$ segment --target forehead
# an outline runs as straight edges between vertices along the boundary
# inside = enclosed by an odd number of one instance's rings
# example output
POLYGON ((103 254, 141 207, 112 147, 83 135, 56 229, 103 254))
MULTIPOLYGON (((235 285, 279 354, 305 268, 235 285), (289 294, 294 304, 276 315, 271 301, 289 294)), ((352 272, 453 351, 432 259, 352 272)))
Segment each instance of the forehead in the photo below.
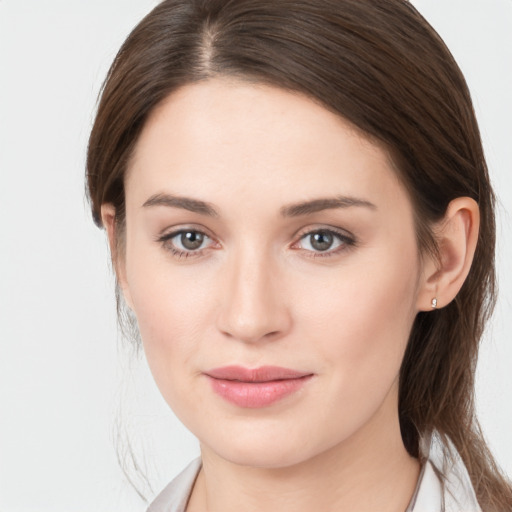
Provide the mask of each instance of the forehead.
POLYGON ((370 196, 374 200, 392 202, 405 192, 392 168, 389 156, 385 149, 371 141, 345 120, 303 95, 268 86, 221 79, 216 79, 186 86, 173 93, 152 112, 139 138, 126 181, 127 195, 139 202, 153 194, 168 191, 190 196, 205 195, 209 202, 238 200, 246 204, 257 198, 284 202, 337 194, 370 196))

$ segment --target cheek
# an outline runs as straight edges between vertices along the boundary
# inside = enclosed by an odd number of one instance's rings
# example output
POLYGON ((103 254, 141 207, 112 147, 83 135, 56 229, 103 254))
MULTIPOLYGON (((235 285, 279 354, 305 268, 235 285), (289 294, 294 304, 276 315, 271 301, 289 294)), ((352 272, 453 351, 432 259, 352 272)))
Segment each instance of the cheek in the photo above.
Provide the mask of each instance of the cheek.
POLYGON ((155 252, 140 248, 130 252, 127 261, 127 280, 147 360, 156 383, 165 399, 175 408, 173 392, 183 388, 190 373, 190 369, 195 367, 198 349, 204 343, 206 330, 211 316, 206 309, 211 307, 209 280, 191 266, 178 268, 173 266, 165 254, 161 257, 155 257, 155 252))
POLYGON ((403 254, 384 253, 344 269, 320 288, 312 282, 308 287, 312 292, 300 303, 301 311, 297 316, 299 337, 307 344, 309 340, 315 340, 315 351, 323 365, 324 373, 330 377, 334 395, 345 398, 349 407, 362 407, 360 396, 373 397, 379 401, 396 380, 414 319, 416 314, 415 307, 418 267, 415 263, 415 252, 413 247, 407 257, 403 254))

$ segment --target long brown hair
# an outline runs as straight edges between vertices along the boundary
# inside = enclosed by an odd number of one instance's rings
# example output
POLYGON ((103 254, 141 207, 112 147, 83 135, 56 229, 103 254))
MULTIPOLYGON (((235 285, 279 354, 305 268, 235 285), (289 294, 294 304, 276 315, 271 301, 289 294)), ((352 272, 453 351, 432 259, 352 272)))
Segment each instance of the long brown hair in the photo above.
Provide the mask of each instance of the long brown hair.
POLYGON ((161 3, 134 29, 118 53, 106 79, 88 147, 87 164, 88 191, 96 224, 101 225, 100 206, 110 202, 116 207, 116 221, 121 228, 124 224, 124 176, 131 154, 150 112, 166 97, 181 86, 217 76, 229 76, 303 93, 352 123, 372 138, 380 141, 390 151, 399 176, 408 191, 415 208, 417 238, 420 250, 436 252, 436 242, 430 226, 443 216, 451 199, 465 195, 478 201, 481 218, 478 246, 468 278, 454 301, 442 309, 417 315, 400 372, 399 413, 403 442, 411 455, 418 457, 420 437, 434 430, 454 444, 467 467, 483 511, 501 511, 512 508, 512 489, 500 472, 486 445, 475 416, 474 377, 480 338, 495 301, 494 247, 495 243, 494 199, 489 179, 479 132, 466 82, 454 59, 437 33, 406 0, 167 0, 161 3))

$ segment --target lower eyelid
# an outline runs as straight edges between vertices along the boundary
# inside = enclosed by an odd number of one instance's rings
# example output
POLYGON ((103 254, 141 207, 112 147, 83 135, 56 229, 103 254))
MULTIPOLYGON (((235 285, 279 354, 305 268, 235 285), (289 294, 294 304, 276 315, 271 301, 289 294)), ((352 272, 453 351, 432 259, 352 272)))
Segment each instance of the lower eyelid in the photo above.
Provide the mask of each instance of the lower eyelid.
POLYGON ((197 257, 201 255, 203 251, 204 250, 192 251, 183 251, 178 249, 172 248, 168 249, 170 250, 170 251, 175 257, 182 258, 187 259, 185 258, 197 257))
POLYGON ((319 251, 303 250, 307 258, 327 258, 337 256, 337 255, 350 249, 352 245, 346 244, 341 244, 341 245, 332 250, 323 251, 319 251))

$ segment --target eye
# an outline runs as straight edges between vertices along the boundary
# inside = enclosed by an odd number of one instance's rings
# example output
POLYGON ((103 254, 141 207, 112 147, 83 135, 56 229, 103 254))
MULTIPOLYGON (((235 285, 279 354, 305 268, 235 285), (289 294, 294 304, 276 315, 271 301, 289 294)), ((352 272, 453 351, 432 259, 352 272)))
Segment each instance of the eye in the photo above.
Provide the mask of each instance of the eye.
POLYGON ((297 243, 295 247, 314 253, 326 253, 324 254, 313 254, 313 256, 330 256, 355 244, 355 240, 347 235, 336 232, 332 230, 320 229, 319 230, 311 231, 303 235, 297 243))
POLYGON ((213 240, 206 234, 200 231, 192 229, 182 229, 164 235, 158 238, 158 241, 162 243, 164 247, 176 256, 181 257, 187 257, 199 255, 208 246, 213 244, 213 240))
POLYGON ((193 251, 199 249, 202 245, 207 237, 202 233, 195 231, 183 231, 172 238, 174 244, 178 245, 184 250, 188 250, 193 251))

